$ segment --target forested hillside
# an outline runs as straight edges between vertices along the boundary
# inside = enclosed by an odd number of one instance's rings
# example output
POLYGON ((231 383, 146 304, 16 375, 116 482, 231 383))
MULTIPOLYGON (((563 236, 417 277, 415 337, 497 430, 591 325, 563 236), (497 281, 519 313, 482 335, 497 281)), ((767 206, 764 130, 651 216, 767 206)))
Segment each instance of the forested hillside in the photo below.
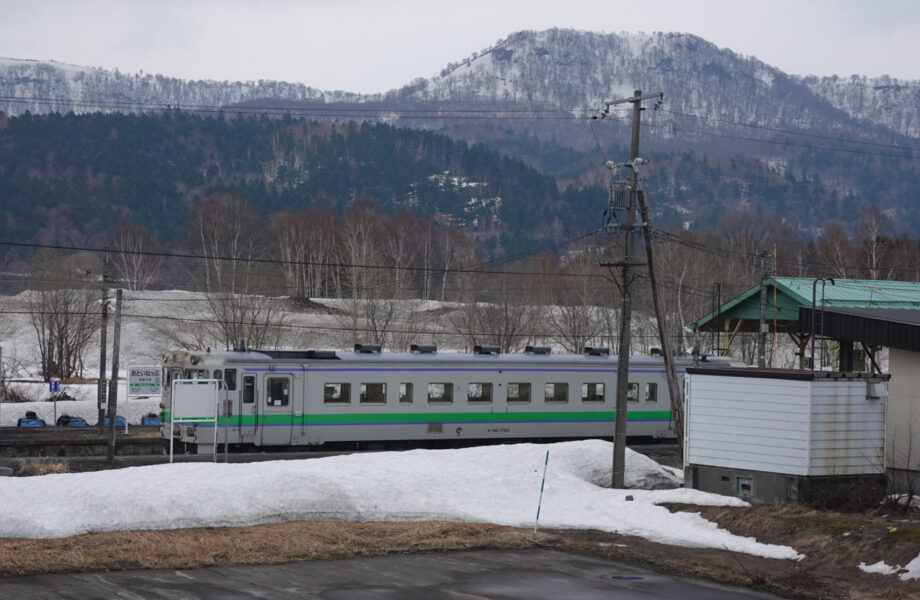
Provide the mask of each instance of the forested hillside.
MULTIPOLYGON (((920 192, 920 170, 917 115, 920 97, 916 83, 885 78, 800 78, 695 36, 678 33, 614 34, 554 29, 517 32, 445 68, 436 78, 420 78, 385 94, 369 95, 322 91, 299 83, 186 81, 158 75, 136 74, 26 60, 0 59, 0 109, 7 114, 74 112, 87 114, 91 123, 67 129, 52 119, 41 135, 55 136, 65 146, 86 144, 68 139, 72 132, 134 128, 140 152, 105 138, 120 161, 134 160, 169 176, 138 183, 138 173, 119 173, 117 186, 104 179, 83 182, 99 197, 112 193, 108 205, 126 205, 125 216, 136 216, 140 200, 156 217, 155 231, 171 236, 165 214, 216 191, 240 191, 265 215, 273 207, 324 203, 339 207, 360 193, 370 195, 387 211, 397 204, 460 225, 488 243, 489 251, 513 251, 528 240, 556 241, 599 225, 607 177, 606 160, 622 161, 628 157, 630 107, 618 106, 596 121, 606 102, 630 95, 636 89, 664 93, 663 104, 649 103, 643 115, 641 156, 651 162, 642 170, 655 222, 701 229, 736 211, 752 211, 784 221, 809 237, 819 236, 830 220, 838 220, 853 234, 864 211, 874 207, 889 217, 897 233, 920 234, 920 212, 913 207, 920 192), (324 124, 215 118, 223 115, 291 113, 324 124), (449 135, 461 145, 431 135, 344 124, 352 121, 390 124, 449 135), (102 125, 96 112, 171 115, 151 121, 116 120, 102 125), (482 149, 477 143, 519 160, 555 181, 482 149), (169 166, 163 153, 179 157, 181 164, 169 166), (192 114, 215 117, 201 124, 192 114)), ((54 167, 42 157, 16 189, 26 193, 36 181, 46 181, 41 203, 51 203, 52 191, 67 191, 61 202, 83 202, 79 176, 55 187, 54 167)), ((77 239, 101 228, 75 219, 73 206, 48 207, 39 216, 50 223, 46 239, 77 239)), ((18 161, 17 148, 3 141, 4 160, 18 161)), ((92 218, 110 222, 109 211, 92 209, 92 218)))
POLYGON ((513 251, 537 240, 552 244, 573 231, 599 224, 606 199, 600 188, 576 194, 561 194, 554 179, 480 144, 469 145, 435 133, 367 123, 318 123, 288 118, 199 116, 174 111, 156 115, 89 114, 0 117, 0 216, 6 241, 78 244, 100 241, 107 229, 122 219, 145 226, 162 243, 184 235, 186 211, 197 201, 226 191, 242 196, 261 215, 322 205, 340 210, 362 196, 370 197, 384 214, 405 207, 422 216, 466 230, 495 251, 513 251))

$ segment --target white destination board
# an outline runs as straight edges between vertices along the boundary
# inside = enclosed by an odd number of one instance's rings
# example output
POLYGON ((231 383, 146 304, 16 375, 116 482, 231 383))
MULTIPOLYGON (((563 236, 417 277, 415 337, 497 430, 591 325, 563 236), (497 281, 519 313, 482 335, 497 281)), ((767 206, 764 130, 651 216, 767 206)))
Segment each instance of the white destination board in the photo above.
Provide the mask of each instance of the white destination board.
POLYGON ((128 385, 127 396, 154 396, 161 395, 162 391, 161 384, 161 369, 156 366, 133 366, 127 368, 128 376, 128 385))

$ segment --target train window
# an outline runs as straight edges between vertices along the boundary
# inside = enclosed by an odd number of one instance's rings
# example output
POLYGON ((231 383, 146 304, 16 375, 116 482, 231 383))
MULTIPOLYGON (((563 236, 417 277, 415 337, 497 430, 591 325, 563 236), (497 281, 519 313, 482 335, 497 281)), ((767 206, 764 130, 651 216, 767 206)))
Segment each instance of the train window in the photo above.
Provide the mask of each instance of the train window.
POLYGON ((453 383, 428 383, 428 403, 452 403, 453 387, 453 383))
POLYGON ((324 386, 324 403, 350 403, 350 383, 326 383, 324 386))
POLYGON ((270 406, 287 406, 289 403, 289 390, 290 380, 286 377, 268 377, 266 380, 266 404, 270 406))
POLYGON ((185 369, 184 379, 207 379, 209 375, 209 371, 206 369, 185 369))
POLYGON ((363 404, 382 404, 386 402, 386 383, 360 383, 360 397, 359 402, 363 404))
POLYGON ((558 402, 563 403, 568 402, 568 383, 547 383, 545 386, 545 402, 558 402))
POLYGON ((507 386, 507 401, 510 403, 531 403, 531 383, 509 383, 507 386))
POLYGON ((475 403, 492 403, 492 383, 470 383, 468 386, 468 402, 475 403))
POLYGON ((399 389, 399 404, 412 404, 413 400, 413 383, 401 383, 399 389))
POLYGON ((213 372, 213 378, 218 381, 218 389, 223 389, 223 382, 222 378, 223 374, 221 370, 216 368, 213 372))
POLYGON ((255 395, 255 376, 250 376, 248 375, 243 377, 243 403, 248 404, 254 403, 255 395))
POLYGON ((639 384, 635 383, 628 383, 627 390, 627 402, 638 402, 639 384))
POLYGON ((657 403, 658 400, 657 395, 657 383, 648 383, 646 387, 645 401, 651 403, 657 403))
POLYGON ((236 391, 237 369, 225 369, 224 374, 224 380, 225 388, 229 391, 236 391))
POLYGON ((605 398, 605 387, 603 383, 585 383, 581 385, 582 402, 604 402, 605 398))

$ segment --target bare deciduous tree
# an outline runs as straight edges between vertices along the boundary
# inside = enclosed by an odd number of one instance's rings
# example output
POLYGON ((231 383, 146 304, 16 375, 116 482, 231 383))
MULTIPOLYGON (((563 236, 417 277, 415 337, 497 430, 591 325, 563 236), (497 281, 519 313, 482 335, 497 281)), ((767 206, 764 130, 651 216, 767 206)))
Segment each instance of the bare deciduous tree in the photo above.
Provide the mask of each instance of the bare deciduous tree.
POLYGON ((164 256, 156 254, 163 250, 153 239, 145 227, 122 220, 109 230, 110 261, 115 271, 114 275, 117 281, 126 288, 132 290, 144 290, 157 280, 163 261, 164 256))
POLYGON ((887 236, 889 227, 889 218, 873 205, 865 209, 861 216, 858 233, 861 249, 861 263, 865 268, 869 279, 876 280, 883 278, 887 279, 891 277, 893 272, 890 268, 883 271, 879 268, 886 264, 890 251, 890 241, 887 236))
POLYGON ((336 217, 332 209, 325 207, 313 207, 306 211, 292 213, 281 211, 273 216, 271 224, 271 235, 274 250, 281 262, 278 266, 282 274, 288 295, 304 298, 317 297, 331 297, 339 292, 339 270, 333 263, 336 257, 337 229, 336 217))
POLYGON ((849 266, 854 264, 852 256, 852 247, 848 236, 842 225, 835 221, 827 225, 823 235, 817 242, 816 249, 819 261, 827 266, 834 277, 847 278, 849 274, 849 266))
POLYGON ((84 352, 89 341, 99 328, 98 306, 93 285, 86 278, 85 271, 77 268, 69 259, 47 252, 40 252, 27 262, 30 275, 29 288, 24 294, 39 349, 41 375, 46 381, 55 376, 63 379, 82 374, 84 352))
POLYGON ((460 308, 452 314, 451 321, 453 327, 467 342, 469 346, 482 345, 497 345, 505 353, 519 350, 528 343, 533 342, 534 331, 539 328, 543 312, 543 307, 534 303, 531 282, 520 275, 501 273, 491 275, 481 280, 488 289, 482 293, 482 301, 473 297, 463 302, 460 308))
POLYGON ((570 353, 581 353, 583 349, 605 332, 609 318, 609 309, 602 305, 603 296, 608 293, 609 284, 603 280, 597 254, 589 246, 568 253, 564 258, 566 263, 557 274, 563 277, 547 278, 552 285, 549 297, 549 305, 546 310, 546 322, 553 333, 553 339, 570 353))
POLYGON ((250 347, 271 347, 277 345, 284 319, 278 299, 269 295, 270 269, 263 263, 255 262, 267 255, 268 227, 240 195, 223 194, 202 200, 190 210, 188 220, 190 239, 202 256, 196 272, 207 296, 210 315, 208 333, 215 343, 232 347, 240 340, 245 339, 250 347))

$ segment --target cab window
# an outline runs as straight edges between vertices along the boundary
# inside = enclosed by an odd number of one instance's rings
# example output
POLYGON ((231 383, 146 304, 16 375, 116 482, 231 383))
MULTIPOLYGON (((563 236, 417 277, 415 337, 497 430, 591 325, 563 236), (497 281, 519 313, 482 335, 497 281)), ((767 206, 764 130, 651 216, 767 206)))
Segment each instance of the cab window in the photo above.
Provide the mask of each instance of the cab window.
POLYGON ((289 403, 289 390, 290 380, 286 377, 268 377, 266 380, 266 404, 272 406, 287 406, 289 403))

